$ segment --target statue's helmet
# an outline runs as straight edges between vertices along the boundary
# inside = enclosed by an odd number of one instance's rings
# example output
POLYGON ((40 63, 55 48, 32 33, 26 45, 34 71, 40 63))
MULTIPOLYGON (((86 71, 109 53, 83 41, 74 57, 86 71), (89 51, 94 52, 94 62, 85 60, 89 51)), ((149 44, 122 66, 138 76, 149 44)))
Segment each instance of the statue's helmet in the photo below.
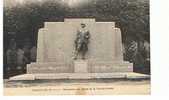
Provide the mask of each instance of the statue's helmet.
POLYGON ((83 27, 86 27, 86 24, 83 23, 79 24, 83 27))

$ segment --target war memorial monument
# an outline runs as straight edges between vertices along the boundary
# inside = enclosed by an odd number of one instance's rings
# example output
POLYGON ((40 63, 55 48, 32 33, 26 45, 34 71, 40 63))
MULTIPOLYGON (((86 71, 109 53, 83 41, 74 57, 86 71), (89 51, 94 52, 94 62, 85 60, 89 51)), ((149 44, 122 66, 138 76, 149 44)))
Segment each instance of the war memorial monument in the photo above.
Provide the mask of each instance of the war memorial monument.
POLYGON ((38 35, 37 46, 37 55, 36 62, 27 65, 27 73, 22 75, 18 75, 10 78, 10 80, 25 80, 48 79, 85 79, 120 78, 145 78, 149 76, 143 74, 133 73, 133 64, 127 61, 124 61, 123 59, 122 38, 120 28, 115 28, 115 22, 98 22, 93 18, 65 18, 63 22, 45 22, 43 28, 39 29, 38 35))

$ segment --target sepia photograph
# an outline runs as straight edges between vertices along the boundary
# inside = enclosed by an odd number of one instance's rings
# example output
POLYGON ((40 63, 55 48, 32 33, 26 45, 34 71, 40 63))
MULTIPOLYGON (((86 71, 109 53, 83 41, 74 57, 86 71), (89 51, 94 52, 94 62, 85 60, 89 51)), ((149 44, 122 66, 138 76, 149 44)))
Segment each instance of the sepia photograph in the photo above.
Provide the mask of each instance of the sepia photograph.
POLYGON ((4 83, 3 90, 5 96, 36 95, 34 96, 41 95, 151 95, 151 78, 150 35, 150 5, 149 0, 3 0, 3 85, 4 83))

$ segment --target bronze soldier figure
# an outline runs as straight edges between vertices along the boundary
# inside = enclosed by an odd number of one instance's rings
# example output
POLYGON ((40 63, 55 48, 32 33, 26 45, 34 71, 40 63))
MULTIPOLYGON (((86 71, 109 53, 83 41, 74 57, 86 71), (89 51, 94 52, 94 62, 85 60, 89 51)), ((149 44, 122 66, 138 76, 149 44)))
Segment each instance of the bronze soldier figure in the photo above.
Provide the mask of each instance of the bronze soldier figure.
POLYGON ((75 55, 74 59, 77 59, 77 57, 81 52, 82 57, 81 55, 82 59, 85 59, 85 55, 88 50, 88 46, 90 35, 89 30, 86 29, 86 25, 83 23, 81 23, 81 29, 77 30, 77 33, 75 41, 75 55))

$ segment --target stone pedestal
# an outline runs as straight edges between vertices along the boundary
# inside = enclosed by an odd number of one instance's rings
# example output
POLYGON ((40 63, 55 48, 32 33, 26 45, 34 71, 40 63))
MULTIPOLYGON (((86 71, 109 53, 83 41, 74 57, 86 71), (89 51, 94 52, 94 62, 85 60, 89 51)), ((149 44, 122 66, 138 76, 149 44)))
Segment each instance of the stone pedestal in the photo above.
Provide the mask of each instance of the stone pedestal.
POLYGON ((75 60, 74 63, 74 72, 77 73, 87 73, 88 71, 88 62, 85 60, 75 60))

